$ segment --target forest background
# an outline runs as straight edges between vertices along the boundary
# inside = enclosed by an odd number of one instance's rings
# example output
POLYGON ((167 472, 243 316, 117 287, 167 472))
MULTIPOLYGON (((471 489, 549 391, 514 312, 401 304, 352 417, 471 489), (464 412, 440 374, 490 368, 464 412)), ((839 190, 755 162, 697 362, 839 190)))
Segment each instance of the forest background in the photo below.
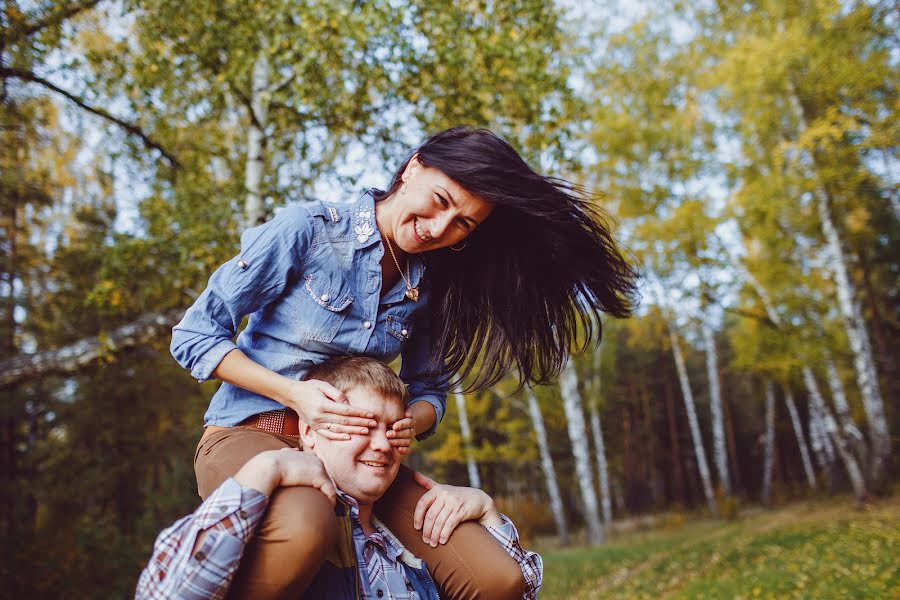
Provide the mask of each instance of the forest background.
POLYGON ((426 135, 457 124, 486 126, 506 137, 538 170, 569 178, 603 193, 599 201, 644 275, 642 307, 632 320, 603 322, 603 340, 569 363, 558 383, 516 392, 508 381, 482 393, 453 396, 438 435, 416 447, 411 464, 442 481, 479 484, 502 501, 527 537, 556 536, 561 544, 601 543, 610 523, 636 515, 678 510, 733 517, 741 505, 847 491, 862 500, 889 493, 899 474, 891 439, 900 426, 898 387, 900 204, 898 160, 898 3, 812 0, 725 2, 580 3, 521 0, 320 2, 289 0, 3 0, 0 10, 0 439, 3 596, 108 598, 129 596, 158 530, 198 504, 191 459, 214 382, 198 384, 168 356, 168 333, 218 264, 235 255, 240 232, 291 201, 352 199, 365 186, 384 186, 393 168, 426 135))

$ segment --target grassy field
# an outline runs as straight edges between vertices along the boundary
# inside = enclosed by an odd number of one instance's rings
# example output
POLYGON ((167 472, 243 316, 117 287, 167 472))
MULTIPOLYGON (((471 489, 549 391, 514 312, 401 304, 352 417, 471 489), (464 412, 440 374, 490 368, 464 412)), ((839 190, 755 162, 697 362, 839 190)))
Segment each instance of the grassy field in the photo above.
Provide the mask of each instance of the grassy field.
POLYGON ((806 598, 812 599, 869 598, 900 599, 900 500, 897 496, 857 509, 850 500, 826 500, 797 503, 770 511, 747 511, 735 521, 696 521, 645 533, 628 534, 616 537, 603 547, 544 551, 545 577, 540 600, 601 598, 644 599, 671 598, 675 599, 806 598))

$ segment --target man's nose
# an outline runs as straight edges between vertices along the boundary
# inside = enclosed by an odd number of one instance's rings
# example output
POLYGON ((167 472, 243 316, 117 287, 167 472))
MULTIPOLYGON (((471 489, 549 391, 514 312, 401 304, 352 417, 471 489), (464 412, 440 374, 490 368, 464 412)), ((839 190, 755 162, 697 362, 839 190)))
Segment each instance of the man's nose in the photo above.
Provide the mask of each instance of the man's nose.
POLYGON ((390 452, 391 448, 390 441, 386 435, 386 431, 373 431, 370 437, 370 448, 373 450, 383 452, 390 452))

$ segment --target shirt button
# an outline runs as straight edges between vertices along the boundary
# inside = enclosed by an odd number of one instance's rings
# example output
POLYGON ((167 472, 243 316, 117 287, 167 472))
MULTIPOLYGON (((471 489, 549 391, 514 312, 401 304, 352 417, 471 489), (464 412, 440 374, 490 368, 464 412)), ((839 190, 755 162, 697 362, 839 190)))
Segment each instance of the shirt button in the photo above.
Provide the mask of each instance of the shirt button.
POLYGON ((384 593, 382 589, 378 589, 376 593, 377 597, 381 598, 382 597, 384 596, 384 593))
POLYGON ((206 558, 206 554, 202 551, 199 551, 194 554, 194 558, 198 561, 202 561, 206 558))
POLYGON ((248 514, 245 510, 241 510, 239 513, 240 518, 242 519, 246 519, 248 518, 248 514))
POLYGON ((373 324, 369 321, 365 321, 363 324, 363 328, 366 329, 370 329, 372 325, 373 324))
POLYGON ((238 262, 238 266, 242 269, 246 269, 248 265, 244 260, 239 260, 238 262))
POLYGON ((330 296, 327 294, 323 294, 320 298, 322 302, 327 302, 330 300, 330 296))
POLYGON ((408 335, 408 331, 407 329, 403 329, 402 328, 401 333, 403 336, 407 336, 408 335))

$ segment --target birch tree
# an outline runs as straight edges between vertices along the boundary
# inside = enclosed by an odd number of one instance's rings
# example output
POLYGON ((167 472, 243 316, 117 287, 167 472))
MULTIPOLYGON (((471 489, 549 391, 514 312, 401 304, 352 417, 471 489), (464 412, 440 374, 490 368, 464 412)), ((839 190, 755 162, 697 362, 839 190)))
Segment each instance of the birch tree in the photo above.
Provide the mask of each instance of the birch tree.
POLYGON ((453 394, 459 415, 460 425, 463 443, 466 456, 467 469, 469 478, 470 486, 476 488, 481 488, 481 480, 478 471, 478 467, 474 455, 473 440, 468 418, 465 397, 461 392, 455 391, 453 394))
POLYGON ((814 405, 820 421, 823 432, 833 444, 846 470, 855 494, 859 501, 864 500, 868 495, 863 474, 844 434, 839 429, 836 421, 825 401, 819 389, 811 368, 805 367, 803 371, 804 382, 809 392, 811 401, 814 405))
POLYGON ((718 515, 718 509, 713 489, 709 468, 697 417, 695 406, 686 367, 675 331, 670 322, 669 334, 672 351, 675 362, 691 433, 696 458, 703 488, 709 510, 714 514, 718 515))
POLYGON ((719 382, 718 361, 713 331, 711 327, 705 319, 701 325, 705 345, 707 370, 710 389, 710 405, 712 417, 713 447, 716 466, 723 493, 727 496, 731 496, 731 486, 728 467, 728 457, 726 444, 722 404, 719 382))
POLYGON ((556 526, 560 545, 564 546, 568 544, 569 538, 567 523, 562 499, 557 481, 554 465, 550 452, 547 434, 542 414, 536 397, 532 388, 525 388, 528 407, 528 411, 532 421, 538 446, 542 471, 545 479, 550 500, 551 508, 556 526))
POLYGON ((784 392, 785 403, 788 409, 801 457, 805 475, 808 483, 811 489, 816 489, 816 479, 810 459, 809 452, 799 416, 793 396, 789 388, 785 387, 784 392))
POLYGON ((584 507, 584 514, 589 544, 595 545, 604 542, 604 531, 599 516, 599 509, 595 491, 588 445, 588 434, 584 419, 584 406, 578 387, 578 376, 575 369, 574 362, 570 357, 560 377, 560 387, 567 423, 568 432, 575 464, 576 475, 584 507))

